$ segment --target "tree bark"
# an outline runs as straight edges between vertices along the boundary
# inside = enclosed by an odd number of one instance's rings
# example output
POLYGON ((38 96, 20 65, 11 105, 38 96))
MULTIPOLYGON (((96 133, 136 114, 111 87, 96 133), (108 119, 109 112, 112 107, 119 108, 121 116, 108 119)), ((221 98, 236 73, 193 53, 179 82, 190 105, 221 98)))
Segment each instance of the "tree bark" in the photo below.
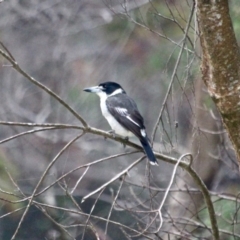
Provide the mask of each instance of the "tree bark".
POLYGON ((197 17, 200 34, 200 40, 202 48, 202 66, 201 64, 202 77, 208 89, 208 91, 213 100, 216 104, 220 112, 222 119, 234 148, 240 165, 240 87, 240 60, 239 49, 234 32, 229 12, 228 0, 197 0, 196 4, 197 12, 197 17))

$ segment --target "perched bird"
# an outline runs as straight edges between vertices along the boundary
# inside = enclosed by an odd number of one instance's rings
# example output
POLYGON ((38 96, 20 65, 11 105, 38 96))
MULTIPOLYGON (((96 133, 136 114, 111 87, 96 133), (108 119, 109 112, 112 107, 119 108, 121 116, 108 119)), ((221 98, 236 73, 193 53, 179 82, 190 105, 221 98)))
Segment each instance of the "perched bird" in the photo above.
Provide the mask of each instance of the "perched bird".
POLYGON ((143 118, 139 112, 136 104, 133 99, 128 96, 125 91, 118 83, 112 82, 105 82, 93 87, 86 88, 83 90, 87 92, 96 93, 100 98, 100 105, 103 116, 105 117, 111 127, 113 132, 124 137, 130 137, 134 135, 139 139, 146 154, 152 165, 158 165, 157 161, 154 155, 147 136, 144 124, 143 118))

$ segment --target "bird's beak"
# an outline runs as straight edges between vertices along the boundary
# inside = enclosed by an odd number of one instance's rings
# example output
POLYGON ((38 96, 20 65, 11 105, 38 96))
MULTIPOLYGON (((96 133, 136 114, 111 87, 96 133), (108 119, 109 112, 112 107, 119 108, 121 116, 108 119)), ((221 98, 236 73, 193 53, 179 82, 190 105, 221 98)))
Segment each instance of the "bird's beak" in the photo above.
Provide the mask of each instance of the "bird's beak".
POLYGON ((96 93, 101 92, 102 89, 98 86, 95 86, 91 87, 82 89, 87 92, 96 93))

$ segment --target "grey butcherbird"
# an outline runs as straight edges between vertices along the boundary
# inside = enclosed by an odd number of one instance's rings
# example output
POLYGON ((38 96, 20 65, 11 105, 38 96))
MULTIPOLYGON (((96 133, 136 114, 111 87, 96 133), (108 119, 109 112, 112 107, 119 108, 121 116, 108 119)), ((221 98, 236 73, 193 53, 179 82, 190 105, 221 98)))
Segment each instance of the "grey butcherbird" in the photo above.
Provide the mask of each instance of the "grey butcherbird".
POLYGON ((107 120, 112 129, 115 133, 124 137, 130 137, 134 135, 139 139, 146 154, 152 165, 158 165, 157 161, 155 157, 149 142, 146 132, 143 118, 139 112, 136 104, 133 99, 128 96, 125 91, 118 83, 112 82, 105 82, 96 86, 84 89, 84 91, 89 92, 96 93, 100 98, 100 104, 101 110, 103 115, 107 120))

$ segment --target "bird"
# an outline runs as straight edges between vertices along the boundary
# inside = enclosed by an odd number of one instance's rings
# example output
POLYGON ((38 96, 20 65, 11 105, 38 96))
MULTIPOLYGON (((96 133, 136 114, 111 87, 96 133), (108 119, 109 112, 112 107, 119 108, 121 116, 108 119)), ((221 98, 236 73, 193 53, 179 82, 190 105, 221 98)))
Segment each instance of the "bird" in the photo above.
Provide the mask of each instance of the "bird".
POLYGON ((97 94, 100 98, 100 106, 102 114, 108 122, 112 130, 111 131, 123 137, 127 138, 131 137, 135 135, 139 140, 149 160, 151 165, 158 165, 156 158, 154 154, 150 145, 149 141, 144 124, 144 120, 142 116, 139 111, 135 102, 132 98, 128 96, 126 92, 121 86, 121 85, 115 82, 104 82, 96 86, 85 88, 83 89, 84 91, 97 94))

